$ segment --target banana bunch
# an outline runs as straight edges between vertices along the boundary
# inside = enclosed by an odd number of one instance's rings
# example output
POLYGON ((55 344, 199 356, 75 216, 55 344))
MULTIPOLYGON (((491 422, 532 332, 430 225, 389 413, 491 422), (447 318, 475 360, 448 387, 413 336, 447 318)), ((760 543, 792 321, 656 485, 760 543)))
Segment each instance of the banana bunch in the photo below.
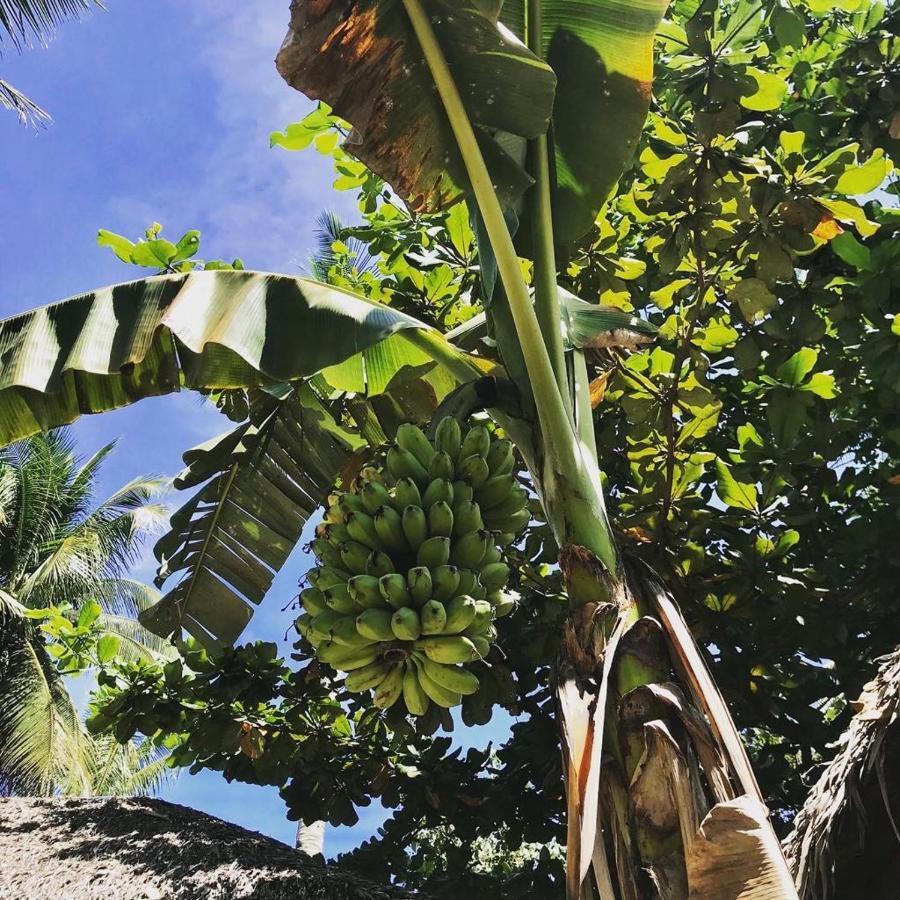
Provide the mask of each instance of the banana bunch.
POLYGON ((485 659, 497 635, 493 621, 513 611, 516 596, 504 591, 510 574, 501 548, 510 545, 528 522, 527 494, 515 476, 516 461, 512 445, 477 423, 464 434, 458 422, 449 416, 437 424, 434 443, 414 424, 401 425, 381 467, 368 466, 360 472, 349 491, 331 494, 323 521, 310 545, 318 560, 300 597, 304 612, 296 621, 297 629, 315 649, 320 660, 345 673, 348 691, 373 691, 374 706, 387 709, 401 698, 412 715, 424 716, 431 703, 447 709, 479 691, 479 678, 464 666, 485 659))

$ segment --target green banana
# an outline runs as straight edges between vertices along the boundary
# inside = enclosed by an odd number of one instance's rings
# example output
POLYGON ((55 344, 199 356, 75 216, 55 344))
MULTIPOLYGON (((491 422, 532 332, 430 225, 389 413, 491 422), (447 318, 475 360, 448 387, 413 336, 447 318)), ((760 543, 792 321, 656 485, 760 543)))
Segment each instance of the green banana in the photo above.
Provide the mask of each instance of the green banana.
POLYGON ((527 506, 528 500, 528 495, 526 490, 520 485, 516 484, 499 503, 495 504, 490 510, 483 509, 483 515, 495 518, 500 518, 512 515, 518 512, 527 506))
POLYGON ((405 607, 397 610, 393 615, 391 621, 391 625, 393 632, 397 639, 407 641, 416 641, 421 636, 422 630, 422 625, 418 613, 413 609, 409 607, 405 607))
POLYGON ((355 626, 359 634, 373 641, 394 641, 394 634, 391 626, 392 612, 388 609, 378 609, 372 608, 364 611, 355 618, 355 626))
POLYGON ((395 444, 387 452, 387 466, 390 473, 395 479, 410 478, 415 481, 418 486, 428 482, 428 471, 411 452, 395 444))
POLYGON ((428 535, 427 519, 424 511, 421 507, 409 505, 403 511, 401 523, 404 535, 409 546, 413 551, 417 551, 426 539, 428 535))
POLYGON ((412 600, 406 582, 402 575, 396 572, 393 572, 381 577, 379 581, 379 586, 381 594, 385 601, 392 607, 396 609, 411 606, 412 600))
POLYGON ((461 633, 471 625, 476 615, 476 601, 468 596, 463 595, 455 597, 446 604, 446 621, 442 633, 452 635, 461 633))
POLYGON ((475 455, 486 457, 490 449, 491 441, 490 432, 482 425, 475 425, 469 429, 462 442, 460 450, 460 457, 463 459, 470 456, 475 455))
POLYGON ((310 614, 304 613, 296 618, 294 624, 296 630, 305 638, 312 643, 312 639, 321 640, 320 636, 314 632, 313 618, 310 614))
POLYGON ((529 523, 531 516, 529 509, 523 508, 517 512, 506 516, 501 517, 485 516, 485 521, 486 527, 494 531, 510 532, 516 534, 522 530, 529 523))
POLYGON ((402 692, 403 678, 405 663, 401 661, 392 664, 387 673, 375 689, 373 703, 375 707, 383 709, 390 708, 400 697, 402 692))
POLYGON ((432 595, 433 599, 443 603, 453 597, 458 593, 458 589, 460 578, 459 570, 454 566, 447 565, 434 568, 432 575, 432 582, 433 588, 432 595))
POLYGON ((420 684, 417 670, 414 664, 406 661, 402 685, 402 693, 407 709, 412 715, 421 716, 427 712, 429 704, 429 699, 420 684))
POLYGON ((350 577, 350 573, 341 569, 333 569, 326 566, 310 569, 306 576, 311 585, 323 592, 333 586, 344 582, 350 577))
POLYGON ((340 549, 341 544, 350 540, 346 527, 342 519, 340 523, 324 524, 317 527, 316 532, 317 536, 322 538, 340 549))
POLYGON ((516 595, 510 594, 499 591, 497 593, 489 595, 487 599, 493 604, 495 618, 501 618, 506 616, 513 612, 517 605, 516 595))
POLYGON ((416 648, 424 651, 428 658, 438 663, 451 664, 468 662, 477 659, 479 655, 473 642, 464 636, 430 636, 416 642, 416 648))
POLYGON ((351 573, 360 574, 365 573, 367 569, 367 564, 371 551, 368 547, 355 541, 349 540, 340 545, 340 549, 341 557, 347 570, 351 573))
POLYGON ((357 630, 356 615, 351 615, 343 617, 335 623, 331 630, 331 640, 346 647, 365 647, 380 639, 371 638, 362 634, 357 630))
POLYGON ((486 457, 492 476, 501 476, 511 474, 515 467, 515 457, 513 445, 510 441, 502 439, 492 441, 491 446, 486 457))
POLYGON ((346 521, 346 526, 351 539, 368 547, 372 550, 382 551, 387 549, 383 542, 381 541, 375 528, 373 517, 363 512, 351 512, 346 521))
POLYGON ((327 607, 324 596, 321 591, 315 588, 307 588, 300 593, 300 601, 305 611, 313 617, 325 611, 327 607))
POLYGON ((421 506, 425 509, 429 509, 435 502, 442 501, 452 505, 454 496, 454 490, 451 482, 446 479, 440 478, 436 478, 431 481, 422 497, 421 506))
POLYGON ((380 645, 370 644, 365 647, 347 647, 333 641, 324 640, 317 649, 317 655, 319 659, 331 665, 335 668, 345 671, 351 671, 362 668, 373 662, 382 652, 380 645))
POLYGON ((415 482, 410 478, 401 478, 396 483, 393 494, 394 504, 398 511, 401 512, 408 506, 412 506, 421 507, 423 504, 421 495, 418 487, 415 482))
POLYGON ((458 705, 461 701, 461 695, 447 690, 432 679, 424 669, 423 661, 415 654, 413 660, 417 670, 418 679, 424 693, 438 706, 448 709, 458 705))
POLYGON ((450 456, 445 452, 442 451, 435 454, 428 468, 428 476, 432 481, 438 479, 444 480, 451 482, 454 477, 454 463, 450 456))
POLYGON ((378 481, 369 481, 362 489, 360 494, 364 507, 369 514, 373 515, 377 512, 379 508, 391 502, 391 497, 386 487, 378 481))
POLYGON ((418 549, 417 556, 417 565, 434 568, 448 564, 451 550, 451 543, 449 538, 440 536, 430 538, 422 543, 418 549))
POLYGON ((448 616, 445 607, 440 603, 434 600, 428 600, 419 611, 421 623, 421 633, 425 635, 434 635, 443 634, 448 616))
POLYGON ((503 561, 503 555, 492 539, 492 541, 481 562, 480 565, 481 570, 483 570, 488 566, 503 561))
POLYGON ((517 536, 513 533, 507 532, 494 532, 494 539, 498 547, 504 548, 507 547, 515 542, 517 536))
POLYGON ((461 428, 458 421, 449 416, 442 419, 438 424, 435 431, 435 445, 438 451, 446 452, 454 463, 458 456, 462 440, 461 428))
POLYGON ((488 600, 475 600, 475 615, 472 623, 467 630, 471 630, 477 634, 483 634, 485 629, 490 625, 493 619, 494 611, 493 605, 488 600))
POLYGON ((479 506, 476 502, 463 500, 456 503, 453 509, 454 520, 453 537, 458 538, 470 532, 484 530, 484 524, 479 506))
POLYGON ((351 578, 348 583, 350 595, 360 607, 365 609, 383 606, 383 599, 380 592, 378 577, 367 575, 358 575, 351 578))
POLYGON ((473 591, 477 591, 480 584, 477 577, 477 573, 473 570, 465 568, 459 568, 459 574, 460 578, 457 590, 457 594, 469 596, 473 596, 473 591))
POLYGON ((460 478, 470 483, 477 494, 479 489, 488 479, 490 474, 487 462, 483 456, 473 455, 464 458, 457 468, 457 471, 460 478))
POLYGON ((402 555, 409 550, 402 526, 402 517, 392 506, 381 506, 375 514, 374 519, 374 526, 376 534, 387 551, 402 555))
POLYGON ((427 656, 420 661, 424 672, 435 682, 449 691, 463 695, 470 695, 476 693, 480 685, 478 677, 473 673, 458 667, 433 662, 427 656))
POLYGON ((487 511, 504 502, 517 486, 515 479, 511 475, 491 476, 477 491, 479 505, 487 511))
POLYGON ((358 693, 378 686, 388 673, 390 665, 382 659, 377 660, 363 667, 351 672, 346 676, 344 684, 348 691, 358 693))
POLYGON ((386 554, 379 551, 375 551, 369 555, 364 572, 375 577, 380 577, 386 574, 396 571, 396 567, 390 557, 386 554))
POLYGON ((501 590, 507 583, 510 574, 510 570, 509 566, 502 562, 494 562, 482 567, 478 577, 485 589, 490 593, 501 590))
POLYGON ((466 501, 473 501, 474 497, 474 491, 471 485, 464 481, 454 481, 453 484, 454 498, 454 502, 458 503, 466 501))
POLYGON ((355 614, 360 612, 361 608, 351 596, 349 590, 348 583, 344 583, 336 585, 323 592, 326 604, 331 609, 343 614, 355 614))
POLYGON ((470 639, 475 647, 478 659, 483 659, 487 657, 490 651, 491 643, 488 639, 482 636, 473 636, 470 639))
POLYGON ((431 599, 433 590, 433 580, 429 568, 417 566, 410 569, 407 574, 407 582, 413 605, 417 607, 421 607, 431 599))
POLYGON ((326 566, 338 569, 343 568, 343 564, 338 547, 330 542, 322 538, 315 538, 310 544, 310 548, 320 562, 326 566))
POLYGON ((490 533, 483 531, 470 532, 455 541, 450 556, 450 561, 459 567, 474 569, 479 565, 491 542, 490 533))
POLYGON ((332 627, 343 615, 331 609, 329 609, 314 617, 312 621, 312 628, 322 639, 330 639, 332 627))
POLYGON ((398 445, 403 449, 411 453, 425 469, 429 466, 436 451, 422 430, 416 425, 409 423, 404 423, 398 427, 395 438, 398 445))
POLYGON ((429 534, 433 536, 448 537, 453 533, 454 519, 453 513, 449 505, 444 501, 439 501, 432 505, 428 512, 428 526, 429 534))
POLYGON ((343 513, 345 519, 353 512, 365 513, 365 506, 360 496, 349 492, 344 492, 338 497, 337 505, 343 513))

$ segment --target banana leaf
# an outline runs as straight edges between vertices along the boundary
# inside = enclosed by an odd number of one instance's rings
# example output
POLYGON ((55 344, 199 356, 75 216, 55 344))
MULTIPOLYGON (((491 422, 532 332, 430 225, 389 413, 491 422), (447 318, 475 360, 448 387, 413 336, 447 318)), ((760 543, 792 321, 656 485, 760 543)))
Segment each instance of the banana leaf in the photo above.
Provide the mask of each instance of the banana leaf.
MULTIPOLYGON (((337 0, 292 0, 289 32, 276 59, 279 72, 290 85, 312 98, 325 101, 355 129, 344 147, 391 185, 415 212, 434 211, 449 207, 468 191, 468 181, 450 126, 413 32, 401 0, 361 0, 352 4, 337 0)), ((511 205, 531 183, 522 166, 524 140, 547 132, 556 82, 553 72, 507 31, 498 28, 496 16, 500 4, 474 0, 426 0, 424 4, 476 130, 491 174, 503 201, 511 205)))
POLYGON ((379 359, 387 359, 385 373, 406 363, 411 351, 397 332, 425 327, 421 322, 396 310, 375 304, 344 290, 307 279, 244 271, 212 271, 152 277, 83 294, 0 321, 0 447, 36 432, 69 423, 82 414, 111 410, 150 396, 167 394, 182 389, 251 388, 297 380, 338 364, 388 339, 379 359))

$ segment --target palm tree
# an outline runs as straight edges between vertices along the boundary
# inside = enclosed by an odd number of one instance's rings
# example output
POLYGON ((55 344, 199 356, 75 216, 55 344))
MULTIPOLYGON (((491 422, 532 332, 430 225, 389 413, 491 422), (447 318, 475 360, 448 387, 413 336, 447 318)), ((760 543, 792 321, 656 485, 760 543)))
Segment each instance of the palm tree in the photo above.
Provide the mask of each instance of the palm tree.
POLYGON ((92 602, 103 610, 94 627, 118 638, 119 653, 127 658, 147 658, 164 649, 163 642, 146 632, 133 617, 156 602, 157 592, 124 575, 135 560, 144 536, 155 531, 164 520, 164 508, 148 502, 162 482, 152 478, 137 478, 95 507, 91 502, 97 474, 112 445, 106 446, 79 467, 67 433, 59 431, 35 436, 6 448, 0 456, 0 792, 46 794, 58 791, 85 794, 127 783, 122 767, 134 773, 153 760, 147 751, 127 747, 113 760, 107 743, 94 741, 84 731, 81 716, 70 695, 64 678, 49 652, 39 623, 29 611, 65 607, 73 617, 92 602))
MULTIPOLYGON (((21 52, 36 42, 45 46, 58 24, 67 19, 80 17, 94 8, 102 8, 101 0, 0 0, 0 56, 4 41, 8 42, 16 51, 21 52)), ((0 79, 0 106, 15 112, 23 123, 35 125, 47 122, 50 116, 44 109, 5 80, 0 79)))

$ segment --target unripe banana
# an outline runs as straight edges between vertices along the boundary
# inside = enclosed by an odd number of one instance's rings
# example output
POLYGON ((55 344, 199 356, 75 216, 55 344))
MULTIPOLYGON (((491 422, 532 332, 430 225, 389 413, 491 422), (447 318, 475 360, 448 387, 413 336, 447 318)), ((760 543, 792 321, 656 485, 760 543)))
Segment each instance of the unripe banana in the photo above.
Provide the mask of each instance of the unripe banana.
POLYGON ((475 600, 475 615, 472 623, 467 630, 477 634, 483 634, 485 630, 492 622, 494 614, 494 607, 488 600, 475 600))
POLYGON ((490 651, 491 643, 488 639, 482 636, 474 636, 470 638, 476 650, 478 659, 485 659, 488 655, 490 651))
POLYGON ((488 566, 503 561, 503 554, 492 540, 480 564, 481 571, 488 566))
POLYGON ((477 491, 478 503, 486 512, 504 502, 518 485, 512 475, 502 475, 490 477, 477 491))
POLYGON ((499 562, 494 562, 482 567, 478 577, 484 587, 490 593, 501 590, 507 583, 510 573, 510 568, 505 563, 499 562))
POLYGON ((454 476, 454 463, 450 456, 445 452, 438 452, 434 456, 428 469, 428 477, 432 480, 445 480, 452 483, 454 476))
POLYGON ((356 619, 355 615, 343 617, 334 624, 331 630, 331 640, 345 647, 354 647, 358 648, 368 646, 377 640, 364 635, 357 630, 356 619))
POLYGON ((422 606, 419 612, 421 623, 421 633, 425 635, 436 635, 444 633, 445 626, 448 618, 446 609, 442 604, 434 600, 430 600, 422 606))
POLYGON ((300 601, 305 611, 313 617, 323 612, 328 608, 324 596, 321 591, 315 588, 307 588, 300 593, 300 601))
POLYGON ((365 507, 361 497, 355 494, 348 492, 341 494, 338 500, 338 504, 343 514, 345 519, 353 512, 366 513, 365 507))
POLYGON ((338 547, 330 542, 322 538, 316 538, 310 544, 310 548, 321 563, 331 568, 339 569, 343 568, 343 563, 338 547))
POLYGON ((339 569, 333 569, 326 566, 310 569, 307 575, 307 579, 314 587, 323 592, 329 588, 344 582, 350 577, 350 573, 345 570, 339 569))
POLYGON ((418 487, 415 482, 410 478, 402 478, 397 481, 394 490, 394 505, 400 513, 408 506, 412 506, 421 507, 423 504, 421 495, 418 487))
POLYGON ((357 575, 349 580, 348 585, 351 596, 359 606, 365 609, 383 606, 383 599, 380 592, 378 577, 367 575, 357 575))
POLYGON ((394 634, 397 639, 407 641, 415 641, 421 636, 422 630, 422 625, 418 613, 413 609, 409 607, 405 607, 397 610, 393 615, 391 621, 391 626, 394 634))
POLYGON ((516 539, 516 534, 509 532, 494 532, 494 539, 497 546, 504 548, 514 543, 516 539))
POLYGON ((314 617, 312 621, 312 628, 322 639, 330 639, 332 628, 337 621, 342 618, 342 614, 338 613, 333 610, 329 609, 314 617))
POLYGON ((433 588, 433 580, 429 568, 417 566, 410 569, 407 574, 407 582, 413 605, 417 607, 421 607, 432 598, 433 588))
POLYGON ((433 680, 424 669, 424 657, 415 653, 412 658, 416 667, 419 682, 424 692, 437 706, 448 709, 458 705, 461 701, 461 695, 448 690, 433 680))
POLYGON ((375 529, 373 517, 364 512, 351 512, 346 521, 346 526, 351 539, 368 547, 372 550, 380 551, 387 549, 379 537, 375 529))
POLYGON ((462 440, 461 428, 459 422, 452 417, 448 416, 440 421, 435 430, 435 445, 438 450, 447 453, 454 462, 458 456, 462 440))
POLYGON ((411 452, 395 444, 387 452, 387 466, 390 473, 395 479, 410 478, 418 485, 424 485, 428 480, 428 471, 411 452))
POLYGON ((453 666, 435 663, 426 656, 420 661, 424 671, 432 680, 449 691, 463 695, 471 695, 477 692, 480 685, 478 677, 473 673, 467 670, 453 666))
POLYGON ((450 561, 461 568, 474 569, 478 567, 491 542, 490 534, 485 531, 475 531, 462 536, 455 541, 450 556, 450 561))
POLYGON ((458 589, 460 578, 460 574, 457 567, 448 565, 435 568, 432 575, 432 597, 439 602, 444 603, 453 597, 458 593, 458 589))
POLYGON ((326 505, 326 509, 323 518, 323 526, 342 523, 344 518, 344 514, 337 502, 332 502, 330 497, 326 505))
POLYGON ((460 458, 464 459, 469 456, 476 455, 486 457, 490 449, 491 439, 489 431, 482 425, 475 425, 469 429, 462 442, 460 450, 460 458))
POLYGON ((369 514, 373 515, 377 512, 379 508, 391 502, 391 497, 386 487, 382 484, 376 481, 369 481, 362 489, 360 495, 365 508, 369 514))
POLYGON ((471 485, 467 482, 458 480, 453 482, 454 500, 455 504, 466 501, 474 501, 474 491, 471 485))
POLYGON ((453 533, 454 519, 453 513, 449 505, 443 501, 438 501, 430 507, 428 514, 428 527, 430 536, 449 537, 453 533))
POLYGON ((476 573, 473 569, 459 568, 459 582, 457 592, 459 595, 473 596, 473 590, 475 593, 480 586, 476 573))
POLYGON ((451 482, 442 478, 436 478, 430 482, 422 497, 422 507, 427 510, 435 503, 439 501, 444 501, 452 506, 454 495, 453 487, 451 482))
POLYGON ((510 441, 503 439, 493 441, 486 457, 492 476, 499 476, 511 474, 515 467, 515 458, 513 445, 510 441))
POLYGON ((517 598, 515 594, 500 592, 488 595, 487 600, 492 603, 494 610, 494 618, 501 618, 506 616, 513 612, 517 605, 517 598))
POLYGON ((398 445, 412 454, 423 468, 428 468, 436 451, 422 430, 416 425, 409 423, 404 423, 398 427, 395 438, 398 445))
POLYGON ((490 509, 483 508, 483 514, 485 517, 500 518, 513 515, 527 506, 528 498, 527 491, 519 485, 517 483, 507 494, 505 498, 490 509))
POLYGON ((343 614, 356 614, 360 612, 361 608, 351 596, 347 582, 333 586, 323 592, 326 604, 331 609, 343 614))
POLYGON ((530 520, 531 516, 529 509, 524 508, 517 512, 503 517, 485 516, 485 523, 486 527, 493 531, 510 532, 516 534, 526 527, 530 520))
POLYGON ((483 530, 484 526, 480 509, 477 503, 463 500, 456 503, 453 509, 454 519, 453 537, 457 538, 471 532, 483 530))
POLYGON ((403 532, 407 542, 412 550, 417 551, 428 537, 428 528, 426 516, 424 510, 418 506, 407 506, 403 511, 401 523, 403 532))
POLYGON ((483 456, 473 455, 464 458, 457 468, 458 476, 472 485, 477 495, 480 485, 485 484, 489 477, 490 473, 487 463, 483 456))
POLYGON ((339 644, 333 641, 324 640, 317 649, 317 655, 319 659, 331 665, 335 668, 345 671, 352 671, 368 665, 377 659, 382 651, 380 645, 372 644, 362 648, 348 647, 339 644))
POLYGON ((476 615, 476 601, 468 596, 463 595, 455 597, 446 603, 446 620, 443 633, 453 635, 461 633, 471 625, 476 615))
POLYGON ((428 658, 438 663, 451 664, 468 662, 477 659, 479 655, 473 642, 464 636, 429 636, 416 643, 416 648, 424 651, 428 658))
POLYGON ((430 700, 420 684, 416 667, 413 663, 407 660, 403 678, 402 693, 407 709, 412 715, 421 716, 427 712, 430 700))
POLYGON ((412 602, 407 586, 406 582, 402 575, 396 572, 393 572, 381 577, 379 581, 379 587, 383 598, 390 606, 396 609, 410 606, 412 602))
POLYGON ((319 634, 315 632, 313 624, 313 617, 309 614, 302 614, 296 618, 294 623, 296 630, 314 646, 323 639, 319 634))
POLYGON ((393 705, 400 698, 402 691, 403 677, 405 666, 402 661, 391 665, 388 672, 376 688, 373 697, 373 703, 377 708, 386 709, 393 705))
POLYGON ((341 544, 340 550, 342 559, 347 570, 351 573, 359 574, 366 573, 367 569, 367 565, 371 551, 368 547, 355 541, 349 540, 341 544))
POLYGON ((388 609, 378 609, 372 608, 364 611, 355 618, 355 625, 359 634, 373 641, 394 641, 394 634, 391 626, 392 612, 388 609))
POLYGON ((344 685, 348 691, 356 693, 365 691, 378 686, 388 673, 390 666, 384 659, 379 659, 348 674, 345 679, 344 685))
POLYGON ((402 519, 400 514, 391 506, 386 505, 379 508, 374 517, 374 528, 379 539, 387 551, 401 555, 409 550, 402 525, 402 519))
POLYGON ((437 536, 430 538, 422 543, 417 552, 417 565, 435 568, 448 564, 450 557, 451 545, 450 538, 437 536))
POLYGON ((342 519, 340 523, 331 524, 318 526, 316 530, 317 537, 320 537, 338 547, 339 551, 342 543, 351 540, 342 519))
POLYGON ((375 551, 369 555, 364 572, 368 574, 379 578, 384 575, 396 571, 395 565, 389 556, 383 552, 375 551))

